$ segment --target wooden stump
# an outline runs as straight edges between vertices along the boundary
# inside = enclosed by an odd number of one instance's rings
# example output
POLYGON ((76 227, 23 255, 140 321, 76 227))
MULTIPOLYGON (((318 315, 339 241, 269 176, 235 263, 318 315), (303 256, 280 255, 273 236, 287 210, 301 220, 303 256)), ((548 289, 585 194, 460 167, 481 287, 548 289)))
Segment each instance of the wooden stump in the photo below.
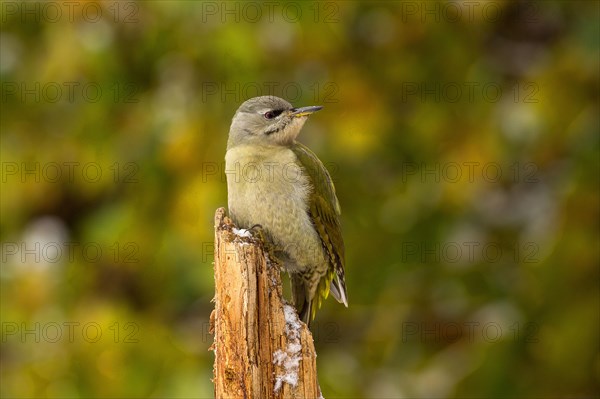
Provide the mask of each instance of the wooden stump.
POLYGON ((222 208, 218 208, 215 217, 215 309, 210 317, 214 336, 213 350, 215 354, 214 373, 215 397, 219 399, 242 398, 321 398, 321 394, 316 371, 316 356, 312 336, 306 325, 298 319, 295 309, 282 298, 280 273, 278 265, 270 262, 261 242, 245 230, 237 230, 222 208))

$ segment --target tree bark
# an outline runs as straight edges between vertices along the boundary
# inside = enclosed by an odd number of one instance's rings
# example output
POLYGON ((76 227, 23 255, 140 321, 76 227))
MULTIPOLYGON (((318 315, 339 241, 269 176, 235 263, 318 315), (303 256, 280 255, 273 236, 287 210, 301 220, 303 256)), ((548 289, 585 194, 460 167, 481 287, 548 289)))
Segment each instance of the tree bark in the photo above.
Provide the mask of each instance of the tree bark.
POLYGON ((278 265, 269 261, 268 255, 260 241, 244 230, 237 230, 222 208, 218 208, 215 217, 215 309, 210 319, 215 339, 212 348, 215 354, 214 370, 215 398, 226 398, 321 398, 321 394, 316 371, 316 356, 312 336, 306 325, 298 319, 295 309, 282 298, 280 273, 278 265))

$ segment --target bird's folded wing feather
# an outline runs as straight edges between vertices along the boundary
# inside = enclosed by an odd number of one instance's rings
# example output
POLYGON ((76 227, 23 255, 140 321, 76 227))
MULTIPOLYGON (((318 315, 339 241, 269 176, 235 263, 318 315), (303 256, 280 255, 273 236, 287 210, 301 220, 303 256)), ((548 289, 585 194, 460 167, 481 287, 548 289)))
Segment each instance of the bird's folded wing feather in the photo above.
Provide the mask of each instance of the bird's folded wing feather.
POLYGON ((344 245, 339 218, 341 210, 335 191, 334 185, 330 175, 325 167, 313 152, 305 146, 296 141, 292 149, 308 175, 313 186, 310 197, 309 211, 329 261, 329 265, 324 286, 319 288, 319 294, 326 297, 329 290, 329 283, 331 282, 331 292, 338 301, 348 306, 345 283, 344 268, 345 261, 344 252, 344 245))

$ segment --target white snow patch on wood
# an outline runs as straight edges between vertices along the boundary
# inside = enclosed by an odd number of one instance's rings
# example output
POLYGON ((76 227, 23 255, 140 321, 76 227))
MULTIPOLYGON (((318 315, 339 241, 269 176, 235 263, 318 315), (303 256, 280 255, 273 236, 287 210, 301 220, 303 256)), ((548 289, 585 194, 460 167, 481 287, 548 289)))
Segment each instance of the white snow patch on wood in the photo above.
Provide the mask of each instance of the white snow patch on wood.
POLYGON ((252 235, 250 231, 246 229, 238 229, 234 227, 232 230, 235 235, 241 238, 252 238, 252 235))
POLYGON ((300 332, 301 324, 298 318, 295 309, 291 306, 285 303, 284 308, 284 317, 286 322, 285 333, 288 339, 288 343, 285 351, 279 349, 273 353, 274 364, 283 368, 284 373, 275 375, 275 384, 274 390, 277 394, 285 382, 293 387, 297 387, 299 366, 302 356, 301 357, 302 346, 300 340, 300 332))

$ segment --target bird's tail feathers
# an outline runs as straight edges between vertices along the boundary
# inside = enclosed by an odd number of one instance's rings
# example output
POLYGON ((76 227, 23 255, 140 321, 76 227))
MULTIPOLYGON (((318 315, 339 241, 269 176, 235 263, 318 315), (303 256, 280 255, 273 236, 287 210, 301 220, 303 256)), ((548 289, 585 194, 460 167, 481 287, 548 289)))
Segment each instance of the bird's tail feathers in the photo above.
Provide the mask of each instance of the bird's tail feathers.
POLYGON ((330 292, 338 302, 343 304, 348 308, 348 302, 345 283, 343 276, 340 279, 340 275, 336 273, 335 277, 331 280, 330 287, 330 292))
POLYGON ((301 275, 297 274, 290 274, 291 279, 292 295, 293 303, 298 313, 300 319, 308 326, 310 325, 310 321, 314 316, 313 301, 309 300, 307 296, 306 290, 305 283, 301 275))

